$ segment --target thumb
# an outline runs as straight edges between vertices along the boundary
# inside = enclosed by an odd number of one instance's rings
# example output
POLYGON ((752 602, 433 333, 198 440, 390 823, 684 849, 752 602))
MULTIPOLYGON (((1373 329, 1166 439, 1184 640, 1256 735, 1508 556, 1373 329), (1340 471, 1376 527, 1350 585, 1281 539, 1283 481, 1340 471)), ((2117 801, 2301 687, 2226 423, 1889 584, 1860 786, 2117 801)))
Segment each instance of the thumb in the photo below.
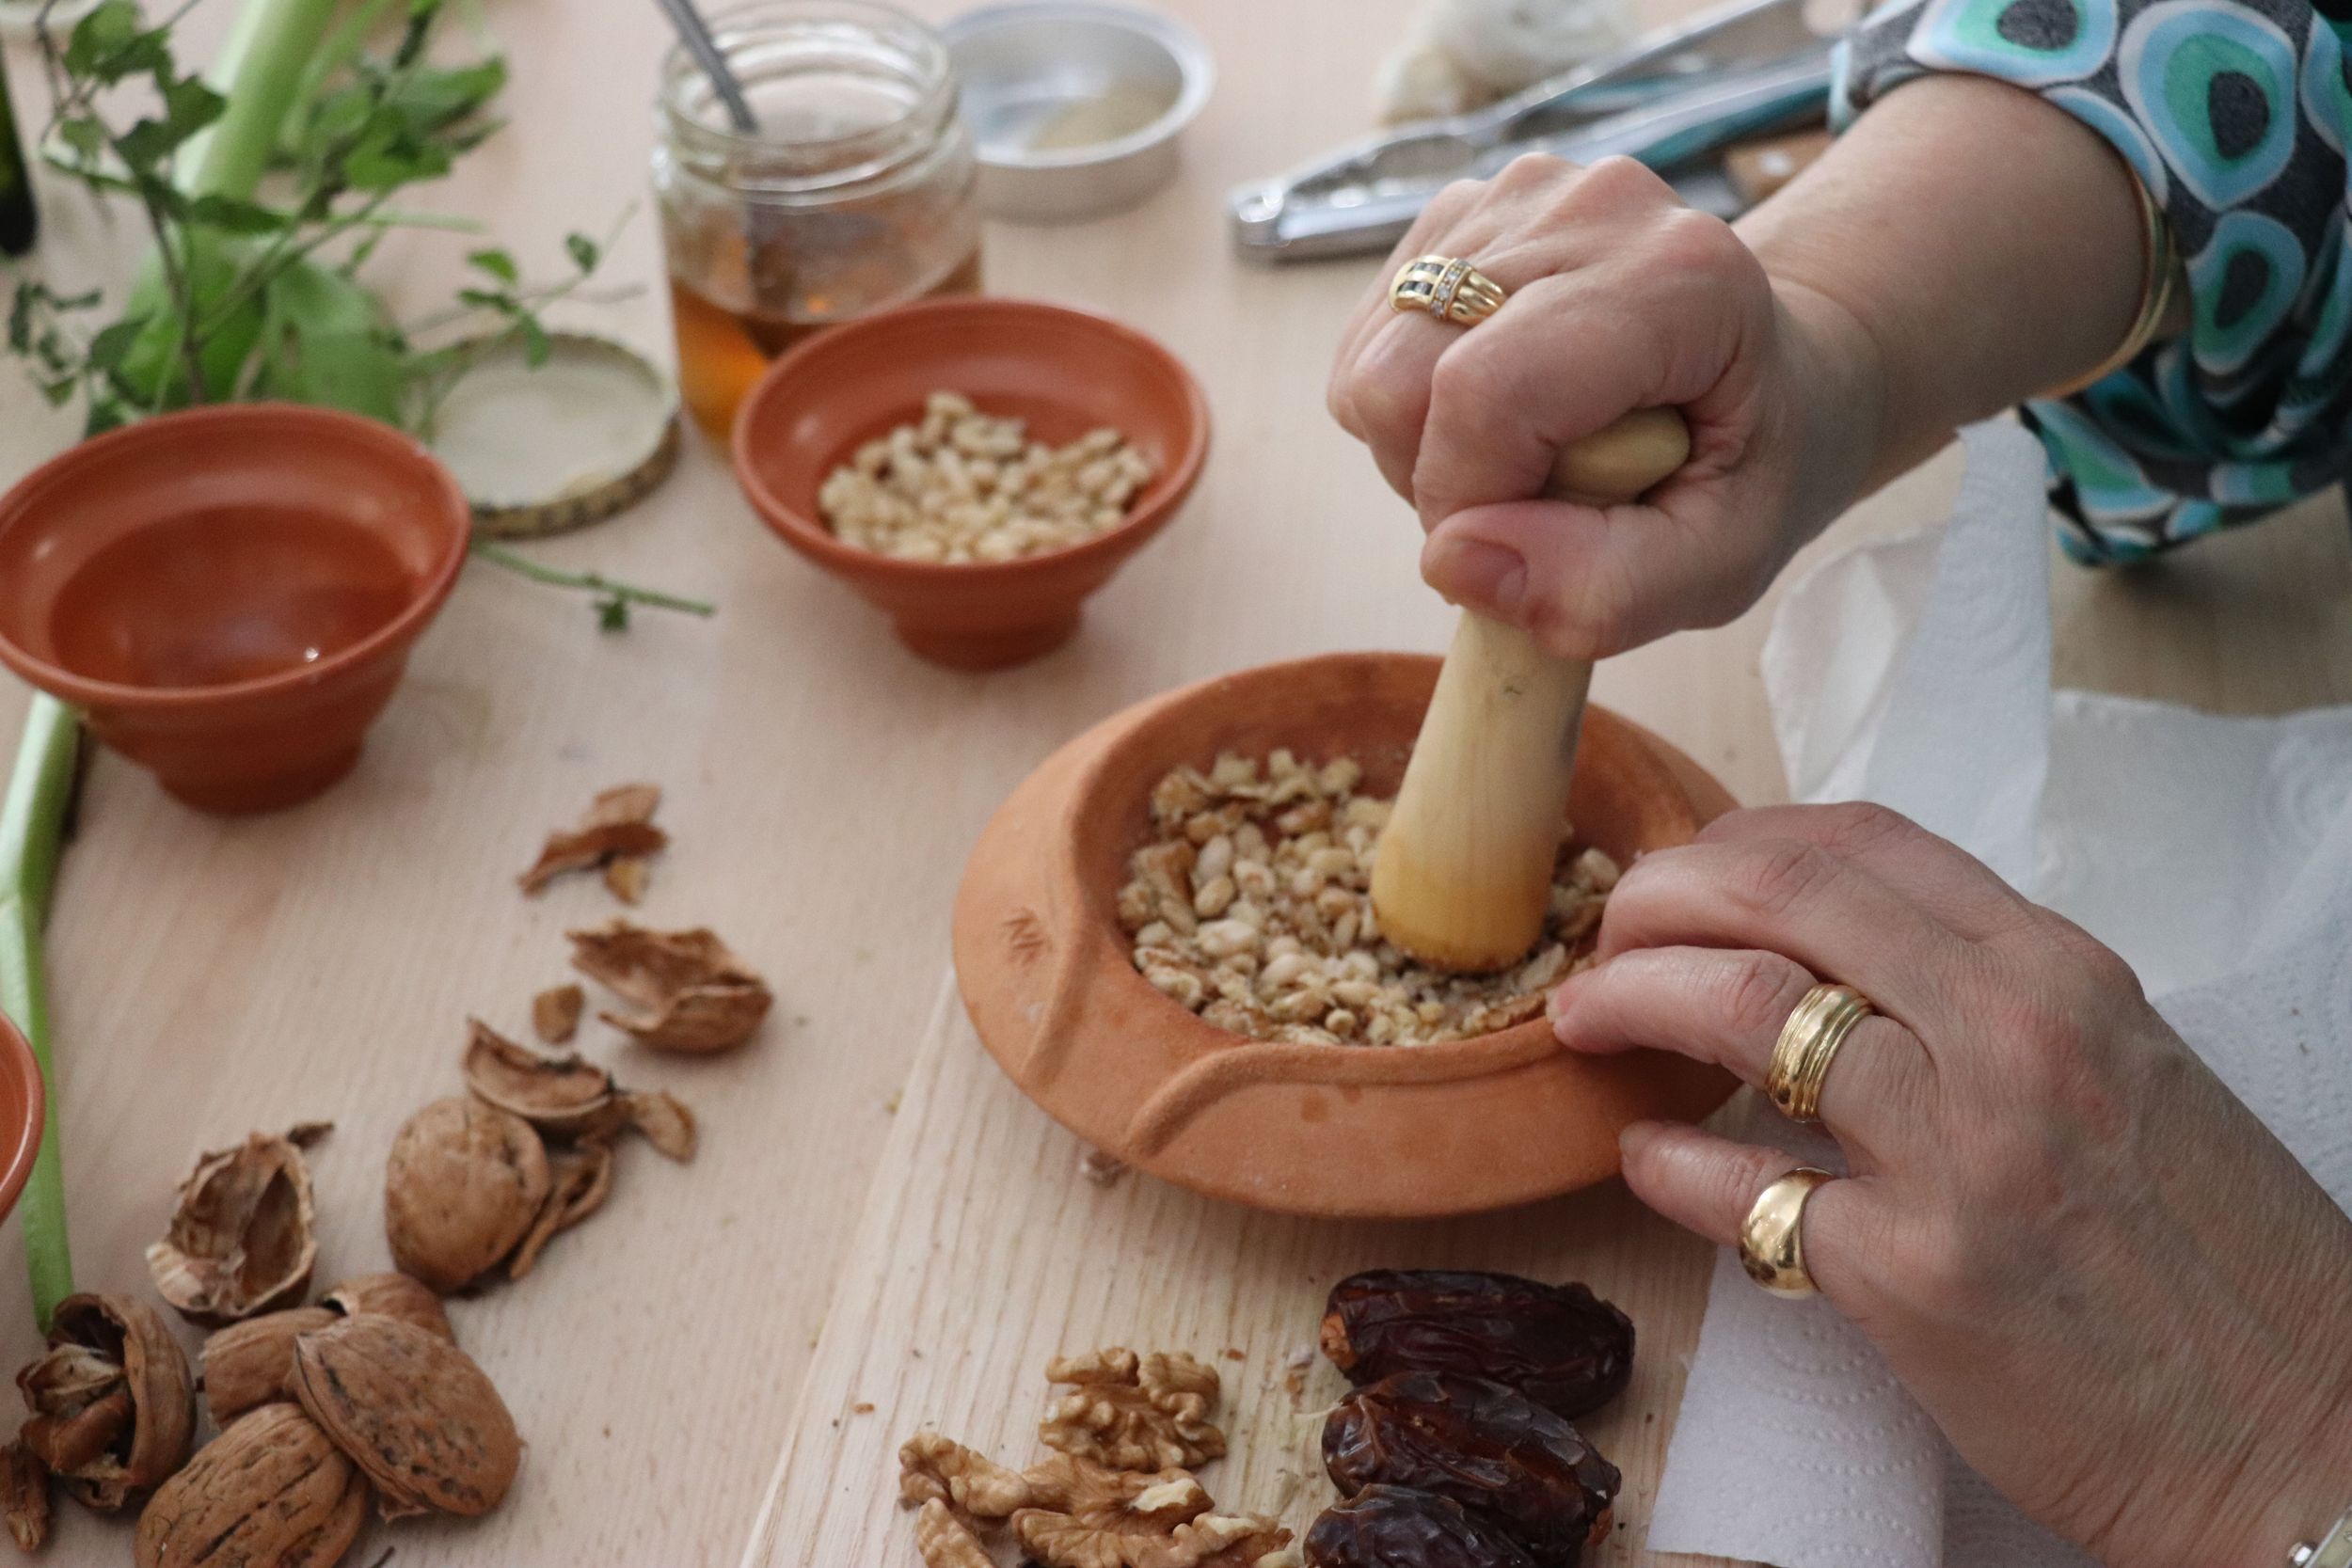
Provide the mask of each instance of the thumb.
POLYGON ((1711 549, 1693 526, 1677 520, 1673 503, 1691 482, 1670 482, 1652 504, 1602 509, 1542 499, 1471 507, 1442 519, 1425 539, 1421 564, 1424 579, 1451 601, 1524 629, 1554 656, 1590 660, 1614 655, 1680 629, 1726 621, 1746 606, 1737 579, 1744 577, 1720 539, 1711 549))

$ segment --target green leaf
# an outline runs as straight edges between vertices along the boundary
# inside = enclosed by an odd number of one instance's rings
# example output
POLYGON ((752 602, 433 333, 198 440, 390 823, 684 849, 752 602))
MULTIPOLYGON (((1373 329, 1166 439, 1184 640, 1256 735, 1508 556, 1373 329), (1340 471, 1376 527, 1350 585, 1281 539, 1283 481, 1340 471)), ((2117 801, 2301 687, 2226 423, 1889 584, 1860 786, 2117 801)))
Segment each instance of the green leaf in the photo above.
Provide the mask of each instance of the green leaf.
POLYGON ((55 127, 57 137, 85 162, 93 162, 103 154, 106 144, 105 127, 92 116, 70 116, 59 119, 55 127))
POLYGON ((168 74, 172 66, 165 30, 142 30, 139 9, 133 0, 105 0, 75 24, 60 61, 70 76, 110 87, 136 73, 168 74))
POLYGON ((127 316, 103 328, 91 339, 85 354, 89 370, 103 373, 115 372, 147 326, 148 316, 127 316))
POLYGON ((550 355, 550 344, 548 332, 534 316, 523 312, 515 318, 515 326, 522 341, 526 362, 530 368, 536 369, 545 364, 550 355))
POLYGON ((566 234, 564 241, 565 249, 574 265, 583 277, 594 272, 602 257, 600 247, 595 240, 584 234, 576 231, 566 234))
POLYGON ((278 232, 294 225, 294 216, 255 202, 215 194, 198 197, 187 204, 186 220, 225 233, 246 236, 278 232))
POLYGON ((418 70, 398 85, 387 103, 414 134, 426 135, 447 129, 483 111, 504 87, 508 75, 502 60, 494 57, 469 66, 418 70))
POLYGON ((598 618, 599 628, 606 632, 626 632, 630 625, 630 606, 626 598, 615 595, 595 601, 594 607, 598 618))
POLYGON ((442 149, 372 133, 342 161, 342 173, 352 190, 380 192, 446 174, 450 166, 450 155, 442 149))
POLYGON ((467 258, 469 264, 511 286, 520 284, 519 271, 511 254, 502 249, 487 248, 471 252, 467 258))
POLYGON ((516 308, 514 296, 503 292, 495 292, 473 288, 465 288, 458 291, 457 297, 461 303, 474 308, 507 312, 516 308))

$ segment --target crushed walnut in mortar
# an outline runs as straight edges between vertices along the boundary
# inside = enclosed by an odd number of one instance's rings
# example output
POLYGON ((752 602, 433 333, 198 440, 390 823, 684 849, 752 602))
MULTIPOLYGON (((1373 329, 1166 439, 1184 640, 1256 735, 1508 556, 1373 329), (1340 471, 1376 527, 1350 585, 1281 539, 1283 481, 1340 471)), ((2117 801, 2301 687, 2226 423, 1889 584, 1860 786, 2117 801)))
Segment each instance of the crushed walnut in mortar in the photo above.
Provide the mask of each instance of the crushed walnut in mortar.
POLYGON ((1153 840, 1135 852, 1116 906, 1138 971, 1160 990, 1218 1028, 1261 1039, 1381 1046, 1429 1044, 1488 1033, 1540 1015, 1548 988, 1590 964, 1594 935, 1620 869, 1604 851, 1563 841, 1542 938, 1518 967, 1492 974, 1454 975, 1422 966, 1380 937, 1369 890, 1377 840, 1392 802, 1358 792, 1363 769, 1350 757, 1312 765, 1279 748, 1264 760, 1221 753, 1207 773, 1187 766, 1166 775, 1152 793, 1153 840))

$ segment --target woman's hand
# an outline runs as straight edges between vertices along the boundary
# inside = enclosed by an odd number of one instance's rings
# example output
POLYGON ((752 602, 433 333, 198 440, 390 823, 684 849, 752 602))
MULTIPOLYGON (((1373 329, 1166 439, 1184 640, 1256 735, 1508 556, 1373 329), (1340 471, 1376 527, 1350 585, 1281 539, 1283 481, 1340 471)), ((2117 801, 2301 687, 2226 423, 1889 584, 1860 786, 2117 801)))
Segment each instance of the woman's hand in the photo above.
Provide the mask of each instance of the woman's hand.
POLYGON ((1390 483, 1417 506, 1427 538, 1422 573, 1448 598, 1527 628, 1557 655, 1597 658, 1687 627, 1722 624, 1750 607, 1791 554, 1855 494, 1869 463, 1873 366, 1868 337, 1824 296, 1792 285, 1777 287, 1728 226, 1684 206, 1661 179, 1628 158, 1582 168, 1551 156, 1522 155, 1490 182, 1448 186, 1406 238, 1346 328, 1328 389, 1334 417, 1367 444, 1390 483), (1631 410, 1678 406, 1692 430, 1689 465, 1639 504, 1604 511, 1538 499, 1557 452, 1631 410), (1497 314, 1470 329, 1391 309, 1386 293, 1397 265, 1427 252, 1469 259, 1511 294, 1497 314))
MULTIPOLYGON (((1600 935, 1601 962, 1559 990, 1552 1021, 1565 1044, 1594 1053, 1652 1046, 1716 1062, 1758 1085, 1782 1022, 1818 979, 1851 984, 1881 1009, 1848 1037, 1823 1085, 1820 1113, 1853 1173, 1819 1190, 1804 1213, 1805 1262, 1823 1292, 1867 1334, 1965 1458, 2028 1514, 2118 1568, 2282 1568, 2292 1544, 2322 1534, 2352 1493, 2352 1223, 2145 1002, 2128 967, 2077 927, 2025 900, 1963 852, 1884 809, 1839 805, 1750 811, 1724 817, 1691 846, 1645 856, 1613 890, 1600 935)), ((1626 1180, 1659 1212, 1719 1243, 1731 1243, 1752 1201, 1793 1162, 1687 1127, 1640 1124, 1624 1135, 1626 1180)))

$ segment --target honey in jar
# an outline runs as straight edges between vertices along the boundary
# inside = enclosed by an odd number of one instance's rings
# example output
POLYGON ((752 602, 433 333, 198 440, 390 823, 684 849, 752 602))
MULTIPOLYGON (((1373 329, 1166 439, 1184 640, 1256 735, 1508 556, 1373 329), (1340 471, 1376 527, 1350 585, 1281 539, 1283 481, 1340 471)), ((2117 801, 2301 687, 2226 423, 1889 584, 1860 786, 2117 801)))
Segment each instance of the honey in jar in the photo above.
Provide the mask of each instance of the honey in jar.
POLYGON ((654 180, 660 200, 682 401, 707 433, 723 442, 737 405, 771 357, 822 326, 930 294, 977 291, 981 279, 975 154, 956 110, 956 87, 943 42, 923 24, 887 6, 847 0, 782 0, 719 13, 713 28, 757 122, 755 132, 738 131, 706 75, 679 50, 665 62, 654 180))

